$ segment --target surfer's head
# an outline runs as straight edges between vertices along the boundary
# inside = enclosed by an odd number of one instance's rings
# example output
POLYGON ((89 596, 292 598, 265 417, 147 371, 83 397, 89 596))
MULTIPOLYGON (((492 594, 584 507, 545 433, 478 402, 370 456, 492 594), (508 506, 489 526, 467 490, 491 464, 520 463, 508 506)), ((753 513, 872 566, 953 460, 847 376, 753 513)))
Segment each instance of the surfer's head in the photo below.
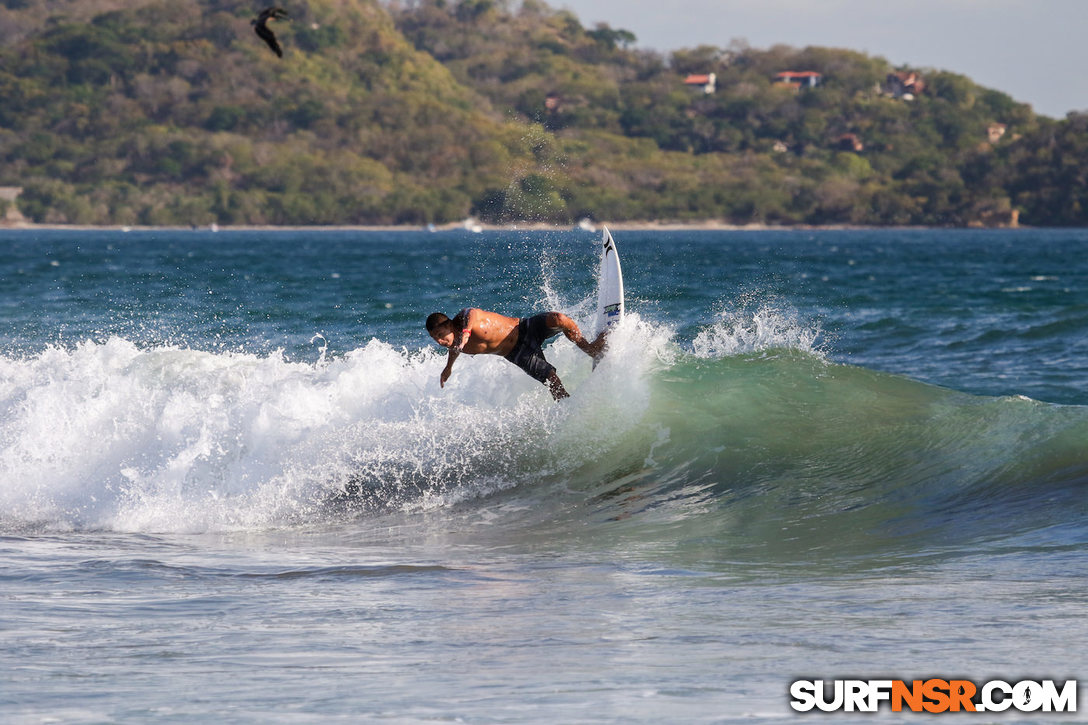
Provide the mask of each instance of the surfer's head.
POLYGON ((428 332, 437 343, 445 347, 449 347, 453 344, 455 336, 454 326, 451 319, 441 312, 435 312, 428 316, 425 324, 428 332))

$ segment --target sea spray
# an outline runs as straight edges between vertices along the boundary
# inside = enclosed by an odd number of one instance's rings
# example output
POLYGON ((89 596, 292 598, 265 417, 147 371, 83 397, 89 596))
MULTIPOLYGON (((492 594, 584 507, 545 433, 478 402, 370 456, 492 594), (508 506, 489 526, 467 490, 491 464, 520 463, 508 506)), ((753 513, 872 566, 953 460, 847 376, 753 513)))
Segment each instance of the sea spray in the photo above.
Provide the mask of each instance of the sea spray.
POLYGON ((804 324, 796 312, 780 309, 772 305, 764 305, 752 310, 749 306, 729 307, 719 312, 716 319, 697 334, 692 343, 693 352, 697 357, 711 358, 776 349, 791 349, 817 354, 821 352, 818 342, 821 336, 819 324, 804 324))

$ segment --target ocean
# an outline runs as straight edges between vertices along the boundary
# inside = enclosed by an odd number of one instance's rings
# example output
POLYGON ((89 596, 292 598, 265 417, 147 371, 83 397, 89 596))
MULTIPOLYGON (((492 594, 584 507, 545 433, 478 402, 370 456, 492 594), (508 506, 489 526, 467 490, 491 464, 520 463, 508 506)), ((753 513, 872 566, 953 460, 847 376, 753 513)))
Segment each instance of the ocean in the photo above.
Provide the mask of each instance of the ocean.
MULTIPOLYGON (((501 358, 461 356, 446 387, 438 386, 445 355, 422 328, 428 313, 474 306, 520 316, 562 310, 592 334, 599 234, 585 231, 406 231, 12 230, 0 232, 0 717, 4 723, 653 722, 829 721, 791 706, 793 681, 958 678, 975 683, 1086 679, 1088 663, 1088 230, 613 231, 624 268, 628 312, 599 367, 561 336, 545 348, 572 398, 553 403, 547 389, 501 358)), ((1013 709, 971 721, 1085 721, 1084 715, 1013 709)), ((878 720, 913 722, 934 716, 892 711, 885 702, 878 720)), ((839 711, 835 721, 865 721, 874 715, 839 711)))

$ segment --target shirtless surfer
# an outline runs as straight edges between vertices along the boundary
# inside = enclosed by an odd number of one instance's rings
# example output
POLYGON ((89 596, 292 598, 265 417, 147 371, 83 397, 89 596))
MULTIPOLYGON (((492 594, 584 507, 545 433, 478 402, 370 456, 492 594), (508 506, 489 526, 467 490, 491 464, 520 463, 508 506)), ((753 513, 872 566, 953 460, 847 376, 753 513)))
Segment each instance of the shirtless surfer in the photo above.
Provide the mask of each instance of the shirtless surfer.
POLYGON ((561 332, 589 356, 598 359, 604 351, 605 337, 604 331, 591 343, 585 340, 575 322, 560 312, 548 312, 525 318, 518 319, 475 308, 465 308, 452 319, 439 312, 432 313, 426 320, 426 330, 436 342, 449 350, 447 362, 440 378, 441 387, 449 379, 454 362, 461 353, 502 355, 535 379, 547 385, 555 401, 569 396, 553 366, 544 358, 541 347, 544 342, 561 332))

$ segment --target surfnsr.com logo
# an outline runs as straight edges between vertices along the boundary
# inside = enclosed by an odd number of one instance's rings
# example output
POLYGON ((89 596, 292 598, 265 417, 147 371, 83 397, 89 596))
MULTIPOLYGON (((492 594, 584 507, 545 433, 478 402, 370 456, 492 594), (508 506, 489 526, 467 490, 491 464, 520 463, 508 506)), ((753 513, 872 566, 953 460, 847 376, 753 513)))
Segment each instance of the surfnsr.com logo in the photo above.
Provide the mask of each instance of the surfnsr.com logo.
POLYGON ((884 703, 894 712, 906 711, 935 713, 954 712, 1001 712, 1012 709, 1021 712, 1077 712, 1077 681, 1027 680, 1014 683, 993 680, 980 685, 968 680, 931 678, 926 680, 833 680, 797 680, 790 685, 791 708, 804 713, 814 710, 826 712, 877 712, 884 703))

